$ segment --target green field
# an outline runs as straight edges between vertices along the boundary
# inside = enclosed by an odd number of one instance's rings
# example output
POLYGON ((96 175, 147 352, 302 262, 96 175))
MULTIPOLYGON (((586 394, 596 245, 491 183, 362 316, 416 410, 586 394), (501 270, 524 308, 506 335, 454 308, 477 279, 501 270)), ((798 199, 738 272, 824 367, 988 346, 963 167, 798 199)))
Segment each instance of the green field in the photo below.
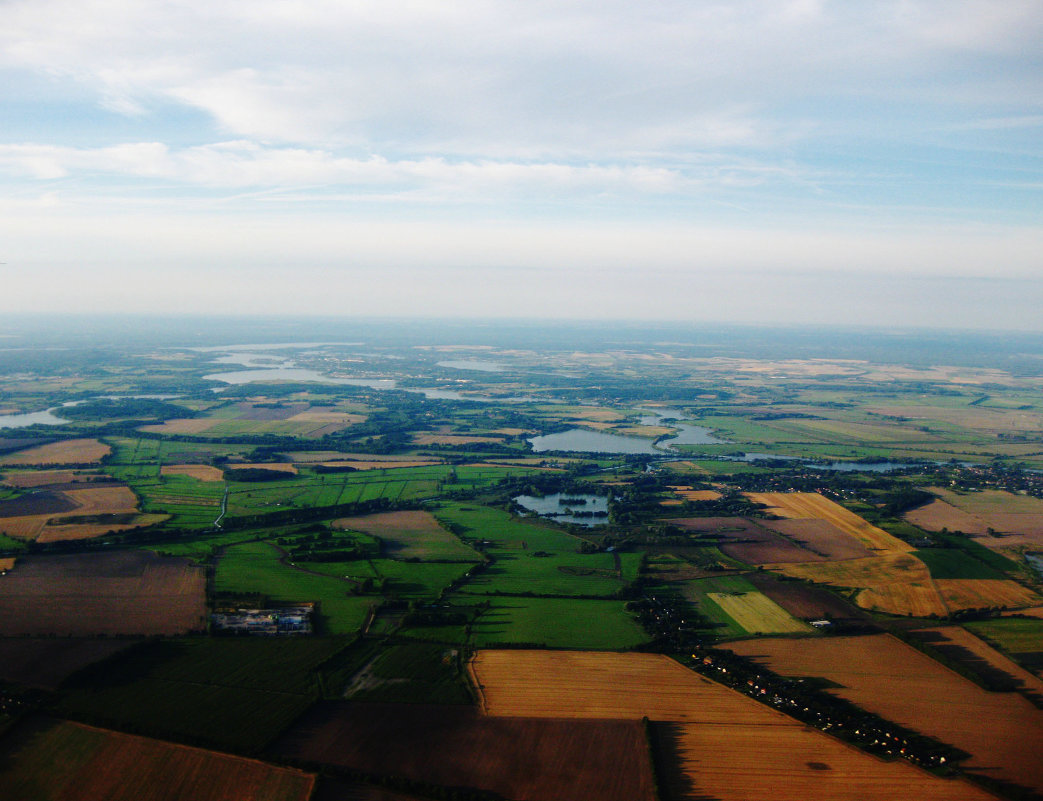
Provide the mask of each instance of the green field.
POLYGON ((918 550, 912 553, 928 566, 932 579, 1005 579, 1006 576, 984 563, 974 558, 963 551, 952 548, 933 548, 918 550))
POLYGON ((219 560, 215 572, 214 587, 217 592, 248 593, 261 593, 274 601, 291 602, 318 602, 316 630, 330 634, 350 634, 359 630, 376 599, 355 594, 355 582, 326 575, 316 575, 283 563, 280 551, 269 542, 252 542, 228 547, 219 560))
POLYGON ((519 521, 506 512, 486 507, 445 504, 435 514, 450 529, 469 541, 486 543, 483 547, 492 562, 480 570, 461 588, 461 592, 485 595, 508 594, 591 596, 611 597, 636 576, 641 554, 620 555, 622 572, 617 569, 615 557, 609 553, 579 553, 583 540, 548 527, 519 521))
POLYGON ((228 638, 169 639, 142 643, 72 677, 57 703, 60 713, 92 723, 237 750, 257 751, 320 696, 318 666, 345 647, 346 640, 329 638, 228 638))
POLYGON ((1003 617, 987 620, 964 623, 965 627, 977 635, 996 644, 1004 651, 1013 654, 1043 653, 1043 619, 1003 617))
POLYGON ((473 645, 477 648, 506 644, 525 644, 559 648, 598 649, 611 650, 631 648, 649 640, 644 630, 626 610, 624 602, 580 599, 559 599, 510 597, 490 599, 490 607, 480 614, 473 626, 473 645))
POLYGON ((349 687, 348 697, 356 701, 444 704, 470 704, 473 700, 462 670, 464 656, 460 649, 429 643, 401 643, 384 648, 367 668, 364 679, 349 687))

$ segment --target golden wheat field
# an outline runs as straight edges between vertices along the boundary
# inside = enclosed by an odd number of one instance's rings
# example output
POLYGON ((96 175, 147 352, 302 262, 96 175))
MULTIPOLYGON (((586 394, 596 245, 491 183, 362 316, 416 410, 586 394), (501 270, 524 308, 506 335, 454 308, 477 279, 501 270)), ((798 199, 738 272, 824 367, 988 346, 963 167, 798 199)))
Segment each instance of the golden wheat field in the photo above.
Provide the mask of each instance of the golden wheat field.
POLYGON ((948 613, 948 609, 926 565, 913 554, 893 552, 884 555, 833 562, 785 563, 769 565, 770 569, 787 575, 833 586, 857 590, 854 601, 863 608, 899 615, 927 616, 933 613, 943 617, 948 613))
POLYGON ((713 798, 724 801, 831 801, 838 799, 881 801, 915 798, 919 801, 984 801, 993 797, 966 783, 936 778, 903 761, 885 763, 805 726, 779 712, 701 676, 660 654, 508 650, 479 652, 471 662, 472 675, 480 688, 486 713, 493 716, 638 719, 644 717, 661 722, 680 775, 664 777, 673 797, 687 799, 713 798))
POLYGON ((913 547, 883 530, 870 524, 857 515, 832 501, 817 493, 771 493, 749 492, 745 495, 756 503, 760 503, 769 507, 769 511, 782 517, 819 519, 829 522, 842 531, 860 541, 868 548, 879 551, 912 551, 913 547))
POLYGON ((83 438, 52 443, 0 456, 0 465, 20 466, 79 464, 97 464, 105 456, 111 452, 111 448, 97 440, 83 438))
POLYGON ((990 693, 892 636, 881 634, 861 637, 837 637, 797 640, 774 638, 729 643, 726 648, 764 663, 769 669, 786 676, 820 676, 836 683, 838 687, 829 691, 898 724, 956 746, 971 754, 965 768, 1033 788, 1037 792, 1043 789, 1043 712, 1018 693, 990 693))
POLYGON ((181 464, 179 465, 163 465, 161 468, 161 475, 178 475, 190 477, 201 481, 214 482, 223 481, 223 472, 219 469, 211 465, 195 464, 181 464))

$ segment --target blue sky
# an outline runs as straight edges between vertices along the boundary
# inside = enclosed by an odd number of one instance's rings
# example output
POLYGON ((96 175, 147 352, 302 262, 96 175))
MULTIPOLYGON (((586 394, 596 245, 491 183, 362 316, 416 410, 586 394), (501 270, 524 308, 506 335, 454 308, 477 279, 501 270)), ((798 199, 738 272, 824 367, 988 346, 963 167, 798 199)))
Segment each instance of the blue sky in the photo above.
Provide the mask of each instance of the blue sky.
POLYGON ((0 4, 0 255, 4 286, 0 311, 53 310, 624 318, 1043 328, 1043 4, 1023 0, 716 2, 399 2, 212 0, 206 3, 135 0, 8 0, 0 4))

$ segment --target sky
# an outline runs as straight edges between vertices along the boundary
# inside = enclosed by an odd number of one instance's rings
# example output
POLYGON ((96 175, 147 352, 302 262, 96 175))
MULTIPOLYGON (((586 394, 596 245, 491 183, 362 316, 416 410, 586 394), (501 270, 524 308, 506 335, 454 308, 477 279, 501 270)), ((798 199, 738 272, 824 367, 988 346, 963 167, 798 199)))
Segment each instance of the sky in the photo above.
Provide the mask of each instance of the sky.
POLYGON ((0 312, 115 312, 736 321, 1043 330, 1043 4, 1037 0, 688 0, 684 2, 341 0, 0 0, 0 312))

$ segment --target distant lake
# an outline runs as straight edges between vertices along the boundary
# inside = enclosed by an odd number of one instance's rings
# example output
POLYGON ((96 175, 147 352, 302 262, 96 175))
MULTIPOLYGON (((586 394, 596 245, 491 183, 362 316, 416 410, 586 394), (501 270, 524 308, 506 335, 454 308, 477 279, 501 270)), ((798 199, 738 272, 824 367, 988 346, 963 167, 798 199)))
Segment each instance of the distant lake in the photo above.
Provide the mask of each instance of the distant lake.
POLYGON ((568 494, 556 493, 540 497, 536 496, 520 495, 513 498, 516 503, 528 510, 562 523, 569 523, 588 527, 603 525, 607 522, 608 498, 604 496, 572 493, 568 494), (596 517, 588 516, 579 517, 568 512, 582 512, 603 513, 596 517))
POLYGON ((1030 565, 1041 575, 1043 575, 1043 553, 1026 553, 1025 556, 1030 565))
MULTIPOLYGON (((0 428, 21 428, 36 425, 61 425, 70 421, 54 414, 54 412, 64 407, 74 406, 88 401, 85 400, 67 402, 61 405, 37 412, 9 415, 0 415, 0 428)), ((112 395, 98 396, 89 400, 153 399, 162 400, 176 398, 178 395, 158 394, 146 394, 144 395, 112 395)))
POLYGON ((644 416, 639 419, 640 424, 646 426, 659 426, 675 428, 679 430, 675 436, 664 439, 658 441, 657 446, 662 449, 668 449, 675 445, 726 444, 724 440, 719 439, 713 435, 708 428, 679 422, 657 414, 644 416))
POLYGON ((486 372, 503 372, 506 368, 498 363, 488 361, 476 360, 448 360, 436 362, 437 366, 451 369, 468 370, 486 372))
MULTIPOLYGON (((843 472, 869 472, 882 473, 897 470, 917 467, 924 463, 884 461, 878 462, 837 461, 822 463, 801 459, 797 457, 765 453, 746 453, 741 456, 724 456, 720 458, 730 461, 753 462, 761 460, 778 460, 794 462, 800 462, 805 468, 843 472)), ((966 466, 972 463, 961 463, 966 466)), ((942 462, 933 462, 938 465, 942 462)))
POLYGON ((52 414, 53 410, 61 407, 53 407, 53 409, 30 413, 7 415, 0 415, 0 429, 5 428, 18 428, 27 427, 33 425, 61 425, 69 421, 52 414))
POLYGON ((395 389, 396 383, 394 379, 345 379, 326 376, 314 370, 302 368, 273 368, 208 374, 202 378, 235 385, 264 381, 283 381, 308 382, 339 385, 362 386, 383 390, 395 389))
POLYGON ((558 433, 535 437, 528 440, 532 445, 534 452, 555 451, 567 451, 589 453, 635 454, 663 455, 661 451, 655 448, 649 440, 638 438, 592 431, 576 428, 558 433))

